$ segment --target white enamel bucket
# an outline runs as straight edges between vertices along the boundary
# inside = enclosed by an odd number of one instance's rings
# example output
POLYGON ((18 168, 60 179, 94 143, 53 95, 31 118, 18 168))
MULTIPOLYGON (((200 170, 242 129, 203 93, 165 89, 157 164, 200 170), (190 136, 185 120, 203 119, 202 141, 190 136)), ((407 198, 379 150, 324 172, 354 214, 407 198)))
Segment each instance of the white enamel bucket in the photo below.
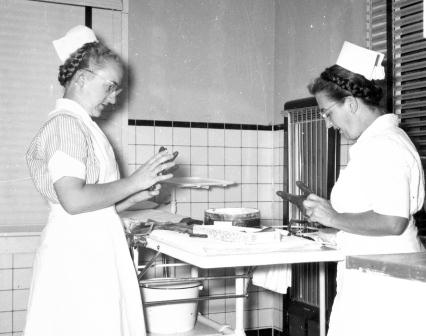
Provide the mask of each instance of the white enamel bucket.
MULTIPOLYGON (((198 306, 197 301, 182 303, 162 304, 147 306, 145 303, 149 302, 181 299, 198 298, 199 291, 202 287, 200 281, 186 281, 182 282, 173 282, 157 284, 142 284, 141 287, 142 298, 144 305, 145 318, 148 332, 155 334, 171 334, 185 332, 194 328, 196 322, 198 306)), ((164 279, 155 279, 159 281, 164 279)))

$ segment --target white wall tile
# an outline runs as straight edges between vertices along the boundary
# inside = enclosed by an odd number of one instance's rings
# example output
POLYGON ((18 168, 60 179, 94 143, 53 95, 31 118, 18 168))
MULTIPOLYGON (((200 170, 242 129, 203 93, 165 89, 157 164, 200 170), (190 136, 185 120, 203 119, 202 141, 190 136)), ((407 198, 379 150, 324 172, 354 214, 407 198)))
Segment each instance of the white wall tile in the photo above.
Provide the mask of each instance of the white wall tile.
POLYGON ((136 142, 136 126, 132 125, 129 125, 127 129, 128 137, 128 144, 135 144, 136 142))
MULTIPOLYGON (((225 300, 226 313, 227 312, 232 312, 236 311, 236 303, 234 298, 229 298, 225 300)), ((235 293, 235 291, 228 291, 227 289, 227 293, 235 293)))
POLYGON ((234 186, 230 186, 225 189, 225 202, 241 202, 241 186, 239 185, 232 185, 234 186))
POLYGON ((241 201, 226 201, 224 205, 224 207, 231 208, 238 208, 242 207, 242 205, 241 201))
POLYGON ((264 328, 270 328, 274 326, 274 322, 273 320, 274 318, 273 309, 260 309, 262 310, 258 310, 259 317, 259 321, 258 326, 264 328))
POLYGON ((241 165, 242 160, 241 159, 241 148, 232 148, 226 147, 225 150, 225 164, 230 165, 241 165))
POLYGON ((12 289, 13 284, 12 281, 13 277, 12 276, 12 269, 2 269, 4 270, 0 270, 0 290, 8 290, 12 289))
POLYGON ((225 161, 225 149, 222 147, 209 147, 208 150, 208 161, 209 165, 224 165, 225 161))
POLYGON ((260 212, 260 217, 263 219, 272 219, 273 217, 273 210, 272 203, 270 202, 259 202, 258 201, 257 206, 260 212))
POLYGON ((136 164, 138 165, 143 164, 151 158, 155 153, 155 149, 154 145, 136 145, 136 164))
MULTIPOLYGON (((225 166, 225 180, 230 181, 232 181, 236 183, 241 183, 242 166, 225 166)), ((231 186, 227 188, 231 188, 233 186, 231 186)))
POLYGON ((7 269, 12 268, 12 254, 0 254, 0 270, 3 269, 7 269))
POLYGON ((256 148, 242 148, 241 158, 242 164, 243 165, 252 165, 256 166, 258 162, 258 149, 256 148))
POLYGON ((207 128, 192 128, 190 129, 191 135, 191 146, 207 146, 207 128))
POLYGON ((136 162, 136 146, 134 145, 129 145, 127 151, 128 149, 128 157, 127 155, 128 164, 135 164, 136 162))
POLYGON ((191 202, 191 217, 194 219, 204 220, 204 211, 208 208, 208 204, 206 203, 197 203, 191 202))
POLYGON ((282 186, 284 182, 284 177, 283 179, 284 171, 283 166, 274 166, 273 169, 273 182, 282 186))
POLYGON ((242 183, 257 183, 258 179, 258 170, 257 166, 242 166, 242 183))
POLYGON ((211 165, 208 166, 209 177, 215 179, 219 179, 223 180, 225 177, 225 167, 222 165, 217 166, 211 165))
POLYGON ((24 330, 25 323, 26 317, 26 311, 14 311, 13 314, 13 332, 20 332, 24 330))
POLYGON ((153 126, 136 126, 136 144, 148 144, 152 145, 155 144, 155 134, 154 136, 155 131, 155 127, 153 126))
POLYGON ((216 146, 223 147, 225 143, 224 141, 225 137, 225 130, 223 129, 208 129, 208 145, 211 146, 216 146))
POLYGON ((190 128, 182 127, 173 127, 173 145, 182 145, 189 146, 191 143, 191 135, 190 128))
POLYGON ((207 203, 208 199, 208 190, 204 189, 192 189, 191 187, 191 202, 200 202, 207 203))
POLYGON ((16 268, 25 268, 32 267, 33 265, 34 260, 35 256, 35 253, 18 253, 13 255, 13 267, 16 268))
POLYGON ((258 201, 262 201, 271 202, 275 199, 274 198, 275 193, 273 184, 258 184, 258 201))
POLYGON ((258 305, 258 309, 274 308, 274 292, 265 290, 261 290, 263 291, 259 291, 258 297, 259 299, 258 305))
POLYGON ((0 333, 3 333, 12 332, 12 312, 0 312, 0 333))
POLYGON ((259 148, 258 151, 258 164, 261 165, 273 165, 273 149, 271 148, 259 148))
POLYGON ((208 177, 208 166, 204 165, 191 165, 191 176, 195 177, 206 178, 208 177))
POLYGON ((273 148, 273 132, 271 131, 258 131, 258 147, 261 148, 273 148))
POLYGON ((14 290, 13 293, 13 310, 26 310, 29 296, 29 289, 24 289, 22 290, 14 290))
POLYGON ((273 181, 273 166, 258 166, 258 183, 272 183, 273 181))
POLYGON ((245 183, 241 184, 242 190, 242 201, 245 202, 249 201, 254 202, 258 201, 257 200, 257 196, 258 192, 257 184, 243 184, 245 183))
POLYGON ((209 203, 214 202, 223 202, 225 198, 225 193, 224 188, 216 187, 214 187, 210 189, 208 195, 208 199, 209 203))
POLYGON ((183 216, 186 216, 191 217, 191 203, 187 202, 189 203, 182 202, 178 202, 177 205, 177 213, 183 216))
POLYGON ((22 269, 14 269, 13 272, 13 288, 16 289, 26 289, 30 288, 31 281, 32 277, 32 269, 30 268, 24 269, 26 268, 22 269))
POLYGON ((12 298, 13 298, 12 290, 1 290, 0 293, 0 312, 9 312, 13 310, 13 302, 12 298))
POLYGON ((242 130, 242 147, 250 147, 257 148, 258 137, 258 133, 257 130, 242 130))
POLYGON ((209 209, 213 209, 224 208, 225 206, 225 204, 223 200, 224 200, 224 197, 223 197, 221 202, 209 202, 208 207, 209 209))
POLYGON ((255 202, 248 201, 244 201, 241 206, 245 208, 250 208, 257 209, 257 201, 255 202))
POLYGON ((195 147, 191 146, 191 164, 207 165, 207 155, 208 153, 207 148, 209 147, 195 147))
POLYGON ((227 310, 226 309, 225 303, 225 299, 217 299, 213 300, 209 300, 208 303, 208 308, 209 314, 212 314, 223 313, 224 316, 224 314, 227 310))
MULTIPOLYGON (((224 324, 226 323, 226 318, 225 320, 226 314, 224 313, 209 313, 207 317, 218 323, 223 325, 224 324)), ((211 302, 213 301, 208 301, 211 302)))
POLYGON ((242 142, 241 135, 241 130, 227 129, 225 129, 225 143, 227 147, 241 147, 242 142))
POLYGON ((161 146, 165 146, 172 145, 173 143, 173 131, 172 127, 166 127, 156 126, 154 132, 155 144, 161 146))
POLYGON ((283 312, 279 310, 274 309, 274 327, 282 331, 283 329, 283 312))
POLYGON ((225 315, 225 323, 229 325, 234 329, 235 327, 235 312, 229 312, 228 314, 228 311, 225 315))

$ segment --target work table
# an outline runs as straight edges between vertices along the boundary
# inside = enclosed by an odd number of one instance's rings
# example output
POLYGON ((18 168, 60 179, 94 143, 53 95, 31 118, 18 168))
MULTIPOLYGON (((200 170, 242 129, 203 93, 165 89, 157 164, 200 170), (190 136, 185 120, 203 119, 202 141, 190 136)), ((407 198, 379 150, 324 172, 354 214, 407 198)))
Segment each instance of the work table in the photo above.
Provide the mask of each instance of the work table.
POLYGON ((355 269, 380 273, 394 277, 409 280, 414 280, 426 282, 426 252, 417 253, 388 254, 378 255, 351 256, 347 257, 346 267, 349 269, 355 269))

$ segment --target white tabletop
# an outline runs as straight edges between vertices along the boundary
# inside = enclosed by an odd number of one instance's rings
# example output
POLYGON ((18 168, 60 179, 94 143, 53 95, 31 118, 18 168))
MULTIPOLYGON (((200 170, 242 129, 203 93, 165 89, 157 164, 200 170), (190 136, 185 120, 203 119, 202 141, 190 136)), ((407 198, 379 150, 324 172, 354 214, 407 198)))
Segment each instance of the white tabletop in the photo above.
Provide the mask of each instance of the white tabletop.
POLYGON ((294 263, 339 261, 345 259, 341 251, 323 246, 319 243, 293 236, 287 237, 280 243, 254 244, 247 245, 217 241, 207 238, 202 238, 190 237, 186 234, 170 231, 156 230, 151 233, 147 240, 149 248, 153 249, 187 263, 202 268, 212 268, 235 267, 294 263))

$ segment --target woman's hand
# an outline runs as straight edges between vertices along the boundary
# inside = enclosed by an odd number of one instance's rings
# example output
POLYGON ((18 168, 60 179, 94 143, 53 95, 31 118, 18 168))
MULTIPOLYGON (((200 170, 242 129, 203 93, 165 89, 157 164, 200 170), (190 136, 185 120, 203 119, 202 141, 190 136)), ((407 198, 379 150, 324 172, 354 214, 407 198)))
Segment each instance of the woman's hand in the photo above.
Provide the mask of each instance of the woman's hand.
POLYGON ((130 178, 137 188, 139 190, 145 190, 158 183, 173 177, 173 174, 169 174, 161 175, 162 172, 171 168, 175 166, 174 156, 166 151, 162 151, 155 155, 144 164, 139 167, 130 177, 130 178))
POLYGON ((314 194, 310 194, 307 199, 302 203, 306 210, 306 214, 308 218, 308 221, 313 222, 317 222, 321 224, 329 227, 333 227, 333 218, 338 214, 332 207, 329 201, 314 194))
POLYGON ((123 211, 140 202, 143 201, 147 200, 159 194, 161 188, 161 184, 157 184, 151 189, 147 190, 143 190, 136 193, 121 201, 116 204, 116 210, 118 213, 123 211))

